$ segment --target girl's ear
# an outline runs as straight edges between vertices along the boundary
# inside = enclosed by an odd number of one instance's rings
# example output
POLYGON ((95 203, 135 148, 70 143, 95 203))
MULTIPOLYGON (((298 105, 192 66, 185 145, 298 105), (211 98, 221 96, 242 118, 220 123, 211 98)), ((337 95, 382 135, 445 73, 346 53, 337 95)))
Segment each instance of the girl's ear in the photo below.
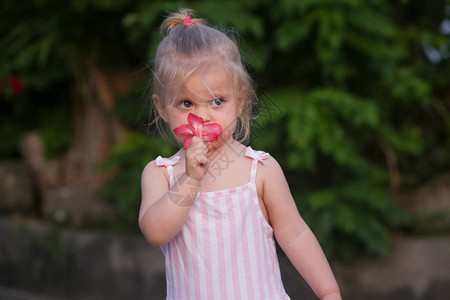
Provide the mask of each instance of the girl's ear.
POLYGON ((157 110, 162 119, 167 123, 168 122, 166 109, 164 104, 157 94, 153 94, 152 99, 157 110))

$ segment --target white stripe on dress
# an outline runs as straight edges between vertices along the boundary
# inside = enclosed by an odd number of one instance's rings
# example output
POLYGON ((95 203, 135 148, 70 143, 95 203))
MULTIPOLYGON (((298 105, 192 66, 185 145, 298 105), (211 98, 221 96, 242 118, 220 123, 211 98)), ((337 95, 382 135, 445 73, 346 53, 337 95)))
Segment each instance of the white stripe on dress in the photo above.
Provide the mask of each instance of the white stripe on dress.
POLYGON ((223 220, 227 217, 225 213, 224 215, 225 210, 221 208, 221 203, 225 203, 225 201, 214 201, 214 210, 215 210, 217 225, 216 223, 217 244, 217 248, 218 270, 217 268, 218 276, 217 283, 219 286, 219 293, 221 299, 228 299, 227 292, 227 285, 226 281, 227 277, 225 271, 225 248, 223 240, 224 240, 224 234, 223 230, 225 221, 223 220))
POLYGON ((219 248, 217 235, 216 222, 220 219, 220 215, 216 217, 216 213, 214 205, 216 201, 212 201, 212 203, 208 203, 208 212, 210 232, 211 258, 211 266, 212 272, 211 276, 212 282, 212 292, 214 296, 214 299, 221 300, 220 289, 220 276, 219 269, 220 259, 218 253, 219 252, 218 248, 219 248))
POLYGON ((248 299, 254 299, 255 289, 254 284, 256 275, 251 271, 250 260, 253 253, 251 253, 250 249, 249 236, 251 235, 249 222, 250 220, 250 215, 248 214, 249 210, 248 211, 249 205, 249 200, 248 194, 240 193, 239 198, 241 210, 242 211, 246 212, 242 219, 243 220, 242 229, 243 235, 242 244, 243 242, 244 265, 246 277, 248 299))
POLYGON ((223 239, 224 253, 224 264, 223 268, 226 275, 226 285, 227 289, 228 299, 232 299, 232 295, 235 295, 234 281, 235 277, 233 273, 233 269, 232 266, 236 264, 233 262, 231 246, 232 243, 231 238, 231 231, 234 230, 233 225, 232 217, 229 212, 230 211, 229 206, 232 205, 232 197, 227 196, 224 201, 220 201, 221 205, 221 209, 227 212, 226 219, 223 219, 225 225, 228 225, 223 227, 223 233, 224 241, 223 239))
MULTIPOLYGON (((237 263, 239 270, 243 270, 243 272, 239 272, 239 281, 241 293, 241 297, 244 299, 249 299, 247 291, 247 285, 249 284, 245 275, 244 254, 245 249, 244 249, 243 245, 245 241, 245 237, 242 236, 243 222, 244 217, 241 211, 241 207, 239 202, 235 203, 234 208, 236 208, 234 212, 236 216, 237 223, 240 226, 237 226, 236 235, 235 245, 237 253, 237 263), (241 247, 237 247, 238 244, 241 247)), ((240 194, 236 195, 233 195, 233 201, 240 201, 240 194)))
POLYGON ((231 260, 231 264, 227 267, 231 266, 231 270, 229 270, 230 274, 232 278, 233 284, 232 284, 234 292, 234 299, 240 299, 241 292, 240 281, 241 281, 240 276, 240 271, 238 263, 238 255, 236 245, 238 238, 238 226, 236 221, 237 217, 235 211, 235 195, 230 196, 230 202, 228 207, 230 224, 230 240, 231 260))
MULTIPOLYGON (((254 213, 249 213, 247 220, 247 234, 249 254, 249 260, 250 270, 249 270, 253 277, 252 279, 253 285, 253 298, 258 298, 258 294, 260 290, 258 277, 257 266, 257 258, 258 252, 256 248, 255 233, 254 227, 256 226, 255 222, 254 213)), ((247 207, 247 211, 251 212, 253 207, 253 203, 250 197, 248 197, 249 193, 247 193, 246 202, 247 207)))
POLYGON ((202 224, 202 228, 201 232, 203 245, 202 249, 203 251, 203 261, 202 266, 204 266, 203 271, 204 282, 205 284, 204 286, 206 298, 204 299, 212 299, 213 297, 211 271, 212 262, 211 257, 211 240, 209 218, 207 205, 206 199, 200 199, 201 214, 202 224))

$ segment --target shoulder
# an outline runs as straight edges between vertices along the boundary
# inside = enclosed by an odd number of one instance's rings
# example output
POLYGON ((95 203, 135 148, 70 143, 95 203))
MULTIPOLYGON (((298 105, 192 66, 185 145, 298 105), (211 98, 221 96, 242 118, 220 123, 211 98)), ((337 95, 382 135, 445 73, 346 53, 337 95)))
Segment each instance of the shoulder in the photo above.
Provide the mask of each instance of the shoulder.
POLYGON ((158 172, 159 170, 163 170, 165 168, 161 168, 163 167, 157 165, 156 160, 156 159, 153 160, 147 163, 143 170, 143 173, 147 173, 158 172))
POLYGON ((264 166, 261 169, 269 170, 276 169, 280 167, 278 163, 275 158, 274 158, 268 153, 264 151, 251 149, 253 148, 249 146, 245 148, 245 156, 251 159, 256 160, 258 161, 259 166, 264 166))
POLYGON ((272 176, 280 176, 284 177, 284 175, 282 169, 280 165, 275 158, 270 155, 269 155, 262 161, 265 163, 260 163, 258 167, 258 171, 263 179, 270 178, 272 178, 272 176))
POLYGON ((272 155, 267 154, 264 158, 258 162, 258 166, 256 174, 256 179, 260 194, 264 198, 269 194, 277 193, 275 192, 281 187, 287 187, 287 182, 284 173, 280 165, 276 159, 272 155))
POLYGON ((160 166, 156 163, 156 159, 151 161, 150 161, 144 168, 142 172, 142 182, 145 182, 150 180, 151 179, 162 178, 167 177, 165 174, 165 168, 160 166))
POLYGON ((253 159, 258 161, 257 176, 257 181, 264 184, 264 186, 266 182, 271 182, 277 179, 284 179, 284 175, 281 167, 275 158, 270 155, 269 153, 262 151, 257 150, 253 150, 251 147, 247 147, 246 152, 246 156, 253 159))
POLYGON ((150 161, 144 168, 142 174, 142 179, 143 181, 149 178, 151 178, 158 181, 158 178, 165 178, 168 183, 168 179, 169 181, 168 175, 166 171, 166 166, 174 166, 180 163, 181 157, 176 154, 167 158, 159 156, 154 160, 150 161))

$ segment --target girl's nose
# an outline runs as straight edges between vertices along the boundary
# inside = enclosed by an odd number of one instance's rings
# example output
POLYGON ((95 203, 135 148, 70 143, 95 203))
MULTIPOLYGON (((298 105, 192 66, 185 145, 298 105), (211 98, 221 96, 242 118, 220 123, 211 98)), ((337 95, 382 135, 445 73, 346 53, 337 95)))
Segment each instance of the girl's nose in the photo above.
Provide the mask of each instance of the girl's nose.
POLYGON ((211 119, 210 115, 208 111, 208 109, 204 108, 200 108, 202 109, 198 109, 193 113, 202 118, 205 123, 210 121, 211 119))

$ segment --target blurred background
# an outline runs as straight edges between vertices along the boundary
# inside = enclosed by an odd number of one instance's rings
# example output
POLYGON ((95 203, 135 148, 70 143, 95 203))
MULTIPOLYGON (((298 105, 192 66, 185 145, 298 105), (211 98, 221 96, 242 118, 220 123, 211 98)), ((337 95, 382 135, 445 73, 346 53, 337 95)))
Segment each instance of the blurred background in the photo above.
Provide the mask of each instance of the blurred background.
MULTIPOLYGON (((0 4, 0 267, 0 299, 164 299, 164 264, 159 249, 146 244, 137 227, 137 217, 140 201, 140 176, 145 165, 159 155, 170 156, 178 147, 162 139, 149 124, 149 108, 151 97, 151 61, 160 40, 159 25, 168 13, 183 7, 191 8, 211 25, 228 32, 237 40, 245 63, 256 84, 259 101, 250 144, 272 154, 282 165, 300 211, 318 238, 333 266, 346 299, 449 299, 450 261, 448 257, 450 223, 450 1, 389 0, 279 0, 182 1, 110 0, 3 0, 0 4)), ((286 287, 293 299, 315 299, 280 252, 286 287)))

